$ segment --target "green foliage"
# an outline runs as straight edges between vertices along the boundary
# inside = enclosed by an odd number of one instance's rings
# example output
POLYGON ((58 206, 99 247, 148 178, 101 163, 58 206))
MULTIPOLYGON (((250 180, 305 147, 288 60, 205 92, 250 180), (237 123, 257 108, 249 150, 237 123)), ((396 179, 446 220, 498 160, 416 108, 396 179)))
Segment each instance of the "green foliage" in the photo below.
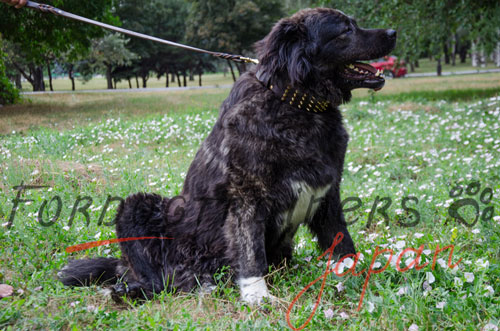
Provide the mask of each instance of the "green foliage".
POLYGON ((189 12, 189 16, 187 21, 186 40, 193 43, 198 46, 206 49, 237 53, 242 54, 251 51, 254 43, 264 37, 269 31, 274 23, 280 18, 284 16, 283 8, 280 1, 276 0, 257 0, 253 1, 235 0, 231 1, 217 0, 203 1, 205 0, 189 0, 192 5, 189 12))
MULTIPOLYGON (((124 28, 172 41, 177 42, 182 42, 185 30, 185 19, 188 9, 188 3, 183 0, 155 0, 146 2, 138 0, 118 0, 116 4, 115 13, 119 16, 124 28)), ((174 66, 181 67, 185 67, 186 57, 183 55, 187 53, 181 49, 137 38, 131 38, 127 44, 127 48, 140 57, 132 63, 134 73, 139 74, 145 81, 149 76, 150 71, 155 71, 161 74, 167 71, 174 71, 174 66)))
MULTIPOLYGON (((9 80, 6 74, 6 70, 4 62, 5 53, 2 52, 0 47, 0 105, 12 104, 16 102, 19 98, 19 92, 12 84, 9 80)), ((0 40, 0 45, 1 47, 1 38, 0 40)))
POLYGON ((317 1, 317 5, 325 5, 339 9, 356 18, 361 26, 373 28, 392 28, 398 30, 398 44, 394 54, 413 60, 417 60, 425 53, 439 57, 443 54, 443 44, 460 30, 462 38, 470 40, 481 36, 480 43, 487 50, 491 51, 499 40, 498 31, 498 23, 500 19, 500 5, 498 1, 489 0, 485 1, 463 0, 459 1, 443 0, 438 1, 434 0, 411 1, 401 0, 385 0, 377 1, 351 0, 346 1, 334 0, 317 1))
MULTIPOLYGON (((56 56, 69 51, 75 56, 85 53, 90 45, 90 40, 103 35, 103 30, 97 27, 54 15, 38 12, 26 9, 19 10, 0 3, 0 30, 4 34, 4 38, 18 44, 23 55, 31 61, 37 64, 44 63, 46 54, 52 53, 56 56)), ((70 0, 49 0, 43 2, 82 16, 115 24, 119 21, 111 15, 112 0, 94 0, 90 1, 70 0)))
POLYGON ((122 34, 114 33, 107 33, 104 37, 92 40, 92 45, 90 53, 86 60, 79 63, 77 69, 82 75, 83 79, 87 81, 91 78, 94 73, 101 73, 105 72, 108 82, 108 87, 112 86, 111 77, 111 73, 113 69, 119 66, 123 66, 130 65, 134 59, 138 59, 138 56, 129 50, 126 45, 129 40, 125 38, 122 34))

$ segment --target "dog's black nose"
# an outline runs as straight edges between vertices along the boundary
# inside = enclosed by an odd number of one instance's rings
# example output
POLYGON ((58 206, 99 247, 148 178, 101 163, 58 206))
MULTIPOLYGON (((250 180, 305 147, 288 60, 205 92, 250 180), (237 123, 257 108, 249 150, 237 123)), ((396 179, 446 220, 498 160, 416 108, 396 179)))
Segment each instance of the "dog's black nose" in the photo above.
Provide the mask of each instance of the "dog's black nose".
POLYGON ((392 29, 388 29, 386 32, 389 38, 394 39, 395 39, 397 35, 397 31, 396 31, 392 29))

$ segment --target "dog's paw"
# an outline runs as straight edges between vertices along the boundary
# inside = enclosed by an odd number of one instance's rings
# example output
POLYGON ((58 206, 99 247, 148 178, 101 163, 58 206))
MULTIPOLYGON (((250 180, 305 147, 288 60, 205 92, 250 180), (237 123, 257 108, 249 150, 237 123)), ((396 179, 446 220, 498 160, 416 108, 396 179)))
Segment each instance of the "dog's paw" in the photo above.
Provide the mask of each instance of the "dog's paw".
POLYGON ((271 295, 268 290, 265 281, 262 277, 250 277, 238 280, 238 284, 240 288, 241 293, 241 297, 243 301, 251 305, 261 305, 267 303, 273 304, 273 303, 277 302, 277 298, 271 295))

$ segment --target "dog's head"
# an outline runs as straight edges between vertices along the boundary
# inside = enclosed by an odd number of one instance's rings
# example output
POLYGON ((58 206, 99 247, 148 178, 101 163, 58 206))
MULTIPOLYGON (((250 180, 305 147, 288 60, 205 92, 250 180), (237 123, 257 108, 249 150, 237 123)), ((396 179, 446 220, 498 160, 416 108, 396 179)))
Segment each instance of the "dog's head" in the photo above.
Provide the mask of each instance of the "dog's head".
POLYGON ((327 98, 337 103, 346 102, 351 98, 351 90, 357 88, 367 88, 380 89, 385 83, 384 77, 368 64, 358 62, 375 59, 388 54, 394 49, 396 42, 396 31, 389 29, 363 29, 358 26, 353 18, 347 16, 337 10, 324 8, 302 10, 289 18, 281 19, 263 40, 259 41, 256 46, 260 63, 257 68, 257 76, 264 79, 291 85, 299 88, 312 89, 327 98))

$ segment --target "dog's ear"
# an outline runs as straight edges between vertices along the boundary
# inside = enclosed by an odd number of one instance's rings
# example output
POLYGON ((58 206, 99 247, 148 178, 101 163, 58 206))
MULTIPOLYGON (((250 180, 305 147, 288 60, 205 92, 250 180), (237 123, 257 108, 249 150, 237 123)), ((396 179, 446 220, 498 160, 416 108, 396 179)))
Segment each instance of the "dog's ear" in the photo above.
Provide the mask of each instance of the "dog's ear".
POLYGON ((304 85, 309 78, 313 68, 307 53, 308 46, 308 35, 303 23, 287 19, 283 19, 276 24, 268 35, 262 40, 255 44, 259 60, 259 64, 257 70, 257 78, 266 83, 273 79, 287 79, 293 85, 304 85))

